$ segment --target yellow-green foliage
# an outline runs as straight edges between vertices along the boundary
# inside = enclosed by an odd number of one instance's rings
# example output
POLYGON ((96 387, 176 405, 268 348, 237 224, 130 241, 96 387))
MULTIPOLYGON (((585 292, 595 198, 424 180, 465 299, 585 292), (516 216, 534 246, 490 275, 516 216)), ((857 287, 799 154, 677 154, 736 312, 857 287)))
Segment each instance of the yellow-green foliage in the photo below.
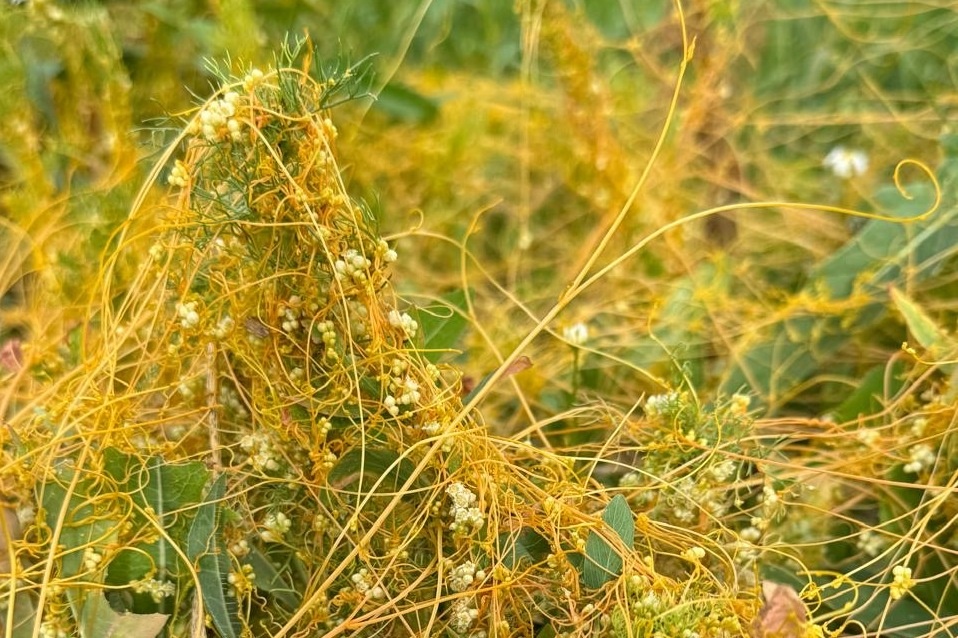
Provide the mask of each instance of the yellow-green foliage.
MULTIPOLYGON (((612 492, 591 476, 600 464, 618 474, 648 446, 641 424, 608 408, 600 418, 617 422, 608 441, 578 458, 489 434, 476 413, 463 410, 458 371, 430 363, 416 321, 393 291, 388 277, 397 253, 378 233, 373 219, 344 189, 335 153, 336 129, 324 108, 355 70, 317 82, 299 68, 280 68, 230 81, 192 117, 184 135, 185 150, 168 175, 173 188, 167 203, 135 212, 156 218, 155 238, 130 288, 101 307, 99 338, 86 349, 80 373, 64 380, 37 410, 16 417, 16 457, 7 470, 42 507, 18 568, 21 596, 37 590, 37 626, 90 628, 88 607, 102 603, 100 587, 139 612, 168 613, 172 633, 182 634, 204 608, 220 635, 387 635, 500 632, 547 623, 559 633, 651 635, 665 627, 705 635, 744 635, 757 606, 754 573, 723 548, 736 534, 721 522, 745 509, 714 493, 715 508, 698 513, 690 490, 664 491, 658 475, 679 484, 655 465, 621 490, 639 510, 637 550, 621 546, 622 525, 598 523, 612 492), (654 502, 668 503, 685 530, 643 512, 654 502), (206 483, 225 475, 225 491, 209 506, 200 497, 206 483), (221 552, 228 562, 203 566, 207 552, 221 552), (203 507, 219 509, 214 526, 203 507), (202 552, 192 546, 202 532, 202 552)), ((720 444, 724 427, 735 441, 743 437, 744 410, 700 416, 691 402, 680 417, 663 406, 663 426, 677 472, 703 492, 722 491, 745 470, 720 444)), ((144 243, 122 232, 121 251, 144 243)), ((634 517, 627 505, 621 513, 631 532, 634 517)))
POLYGON ((953 633, 958 619, 955 487, 954 245, 958 245, 958 139, 944 125, 950 103, 938 101, 954 55, 929 33, 955 33, 948 8, 880 2, 770 5, 728 2, 656 3, 254 3, 250 1, 65 5, 40 1, 0 5, 0 134, 0 335, 1 493, 0 624, 7 636, 412 636, 817 636, 841 632, 906 638, 953 633), (369 65, 329 66, 339 43, 362 54, 377 52, 376 102, 363 101, 369 65), (282 31, 310 25, 314 43, 270 57, 282 31), (174 117, 132 134, 148 117, 174 117))

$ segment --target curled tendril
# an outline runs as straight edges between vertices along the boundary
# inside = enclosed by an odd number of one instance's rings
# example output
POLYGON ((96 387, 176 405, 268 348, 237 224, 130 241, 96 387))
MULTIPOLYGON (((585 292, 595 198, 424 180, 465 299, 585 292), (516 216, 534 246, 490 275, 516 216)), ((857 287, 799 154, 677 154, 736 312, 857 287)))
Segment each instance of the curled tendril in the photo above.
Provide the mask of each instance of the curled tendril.
POLYGON ((919 169, 928 178, 935 192, 935 198, 933 203, 928 210, 919 215, 907 218, 899 221, 918 221, 926 218, 936 211, 941 204, 942 194, 940 184, 933 172, 926 164, 920 161, 906 158, 897 164, 894 173, 894 182, 897 190, 903 198, 909 201, 915 199, 908 191, 907 186, 901 182, 901 172, 904 167, 909 166, 913 166, 919 169))

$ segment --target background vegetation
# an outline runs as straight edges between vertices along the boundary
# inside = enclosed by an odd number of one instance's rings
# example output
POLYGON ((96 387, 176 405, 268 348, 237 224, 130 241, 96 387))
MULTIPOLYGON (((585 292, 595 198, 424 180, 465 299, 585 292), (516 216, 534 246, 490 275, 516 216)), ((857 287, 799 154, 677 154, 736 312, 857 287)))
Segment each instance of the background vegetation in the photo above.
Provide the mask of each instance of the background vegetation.
POLYGON ((958 132, 951 129, 958 107, 958 13, 950 2, 539 2, 267 2, 6 2, 0 5, 0 338, 2 371, 5 632, 12 636, 107 635, 110 628, 148 635, 244 635, 432 635, 801 635, 950 636, 958 632, 955 361, 958 132), (367 256, 376 294, 364 297, 370 338, 356 328, 335 264, 351 249, 367 256), (251 155, 237 154, 238 140, 188 127, 233 90, 251 155), (409 378, 422 385, 423 405, 392 414, 387 399, 409 378), (484 523, 467 534, 448 527, 475 506, 484 523), (231 193, 257 193, 241 209, 231 193), (332 228, 320 241, 302 228, 332 228))

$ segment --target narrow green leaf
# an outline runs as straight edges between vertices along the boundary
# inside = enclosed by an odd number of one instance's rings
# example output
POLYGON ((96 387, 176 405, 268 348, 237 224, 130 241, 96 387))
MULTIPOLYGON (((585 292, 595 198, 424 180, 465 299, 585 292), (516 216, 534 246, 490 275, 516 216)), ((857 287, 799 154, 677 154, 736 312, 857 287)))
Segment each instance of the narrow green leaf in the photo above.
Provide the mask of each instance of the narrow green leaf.
POLYGON ((165 614, 144 614, 118 613, 112 609, 102 591, 86 594, 79 620, 80 638, 153 638, 162 632, 169 616, 165 614))
POLYGON ((217 631, 224 638, 236 638, 239 628, 237 603, 227 579, 230 569, 230 562, 220 534, 219 525, 220 508, 218 501, 224 496, 226 488, 226 475, 221 475, 212 484, 203 503, 198 509, 188 536, 187 547, 187 554, 198 572, 199 590, 207 612, 210 616, 217 631))
MULTIPOLYGON (((584 585, 591 588, 598 588, 622 574, 623 558, 615 548, 601 535, 593 530, 589 535, 586 542, 585 555, 581 576, 584 585)), ((614 497, 603 512, 602 521, 618 535, 627 550, 631 550, 634 542, 634 518, 626 499, 620 494, 614 497)))
POLYGON ((393 82, 387 85, 382 89, 377 97, 374 107, 394 119, 399 121, 417 124, 425 124, 436 118, 439 112, 439 107, 437 102, 402 84, 393 82))
POLYGON ((893 286, 890 290, 892 299, 899 312, 903 317, 911 333, 922 347, 930 351, 934 357, 954 349, 954 343, 932 318, 916 303, 893 286))

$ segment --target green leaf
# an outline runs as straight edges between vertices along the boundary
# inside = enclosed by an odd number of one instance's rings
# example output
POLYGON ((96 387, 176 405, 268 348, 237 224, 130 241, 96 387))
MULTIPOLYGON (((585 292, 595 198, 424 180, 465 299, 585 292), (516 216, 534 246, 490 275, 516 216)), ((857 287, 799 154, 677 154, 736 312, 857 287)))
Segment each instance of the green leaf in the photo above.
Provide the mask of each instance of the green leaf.
POLYGON ((876 366, 867 371, 853 392, 839 405, 831 411, 832 416, 837 423, 848 422, 863 416, 875 415, 883 409, 883 402, 896 394, 905 385, 902 376, 905 371, 905 363, 899 359, 892 362, 890 371, 885 364, 876 366))
MULTIPOLYGON (((594 530, 587 537, 581 580, 586 587, 598 588, 622 574, 623 558, 615 548, 601 535, 594 530)), ((603 513, 602 521, 618 535, 626 550, 632 550, 634 541, 634 518, 627 500, 619 493, 610 502, 603 513)))
POLYGON ((290 610, 298 608, 302 597, 283 576, 289 573, 288 569, 278 570, 272 560, 258 549, 253 547, 247 557, 248 564, 252 566, 255 576, 256 589, 272 596, 290 610))
POLYGON ((465 314, 466 304, 466 294, 464 290, 457 290, 443 297, 442 303, 429 306, 418 309, 418 321, 423 338, 422 355, 429 361, 434 363, 455 347, 464 332, 467 325, 467 318, 465 314))
MULTIPOLYGON (((415 465, 407 458, 400 458, 399 454, 393 450, 364 448, 366 449, 352 449, 342 456, 329 473, 328 478, 329 484, 340 489, 359 483, 358 491, 362 491, 362 479, 365 474, 376 478, 368 481, 370 486, 381 477, 380 489, 384 491, 395 491, 402 487, 415 471, 415 465)), ((413 485, 417 487, 423 487, 421 476, 413 485)))
POLYGON ((393 82, 385 86, 380 92, 374 104, 375 108, 395 120, 416 124, 425 124, 435 119, 439 113, 439 107, 437 102, 402 84, 393 82))
POLYGON ((920 306, 893 286, 890 290, 892 299, 897 309, 904 319, 911 333, 922 346, 929 351, 932 356, 941 356, 954 350, 954 342, 920 306))
POLYGON ((153 638, 161 633, 169 617, 165 614, 142 614, 118 613, 112 609, 102 591, 97 592, 86 595, 79 621, 80 637, 85 638, 153 638))
MULTIPOLYGON (((209 471, 202 462, 169 463, 160 457, 151 457, 144 461, 111 448, 104 450, 104 469, 142 510, 154 512, 149 518, 138 512, 133 515, 134 524, 144 527, 159 526, 177 545, 185 544, 191 518, 188 511, 202 501, 203 490, 209 479, 209 471)), ((154 571, 160 579, 170 576, 177 577, 183 575, 182 562, 165 537, 161 536, 153 542, 136 544, 127 550, 119 552, 110 565, 107 582, 116 585, 124 585, 154 571)))
POLYGON ((221 475, 212 484, 203 503, 198 509, 189 532, 187 544, 187 554, 198 572, 199 590, 207 612, 210 616, 217 631, 224 638, 236 638, 239 628, 237 603, 228 580, 230 562, 221 535, 219 523, 220 504, 217 502, 223 498, 226 488, 226 475, 221 475))
MULTIPOLYGON (((75 471, 62 467, 54 471, 59 480, 44 483, 39 501, 45 513, 45 522, 50 529, 58 528, 61 511, 65 510, 58 542, 64 549, 60 563, 60 576, 68 580, 84 571, 83 554, 87 547, 103 553, 107 546, 115 543, 120 525, 120 515, 111 509, 104 510, 105 505, 115 506, 115 502, 100 499, 96 507, 92 498, 96 488, 93 482, 82 478, 77 481, 74 491, 68 495, 69 486, 74 476, 75 471)), ((66 587, 66 596, 75 620, 80 618, 88 589, 76 587, 66 587)))
POLYGON ((539 563, 550 553, 551 549, 547 540, 532 528, 522 528, 517 536, 507 533, 503 533, 498 536, 499 545, 502 549, 500 556, 503 565, 510 570, 516 570, 524 559, 531 564, 539 563))

